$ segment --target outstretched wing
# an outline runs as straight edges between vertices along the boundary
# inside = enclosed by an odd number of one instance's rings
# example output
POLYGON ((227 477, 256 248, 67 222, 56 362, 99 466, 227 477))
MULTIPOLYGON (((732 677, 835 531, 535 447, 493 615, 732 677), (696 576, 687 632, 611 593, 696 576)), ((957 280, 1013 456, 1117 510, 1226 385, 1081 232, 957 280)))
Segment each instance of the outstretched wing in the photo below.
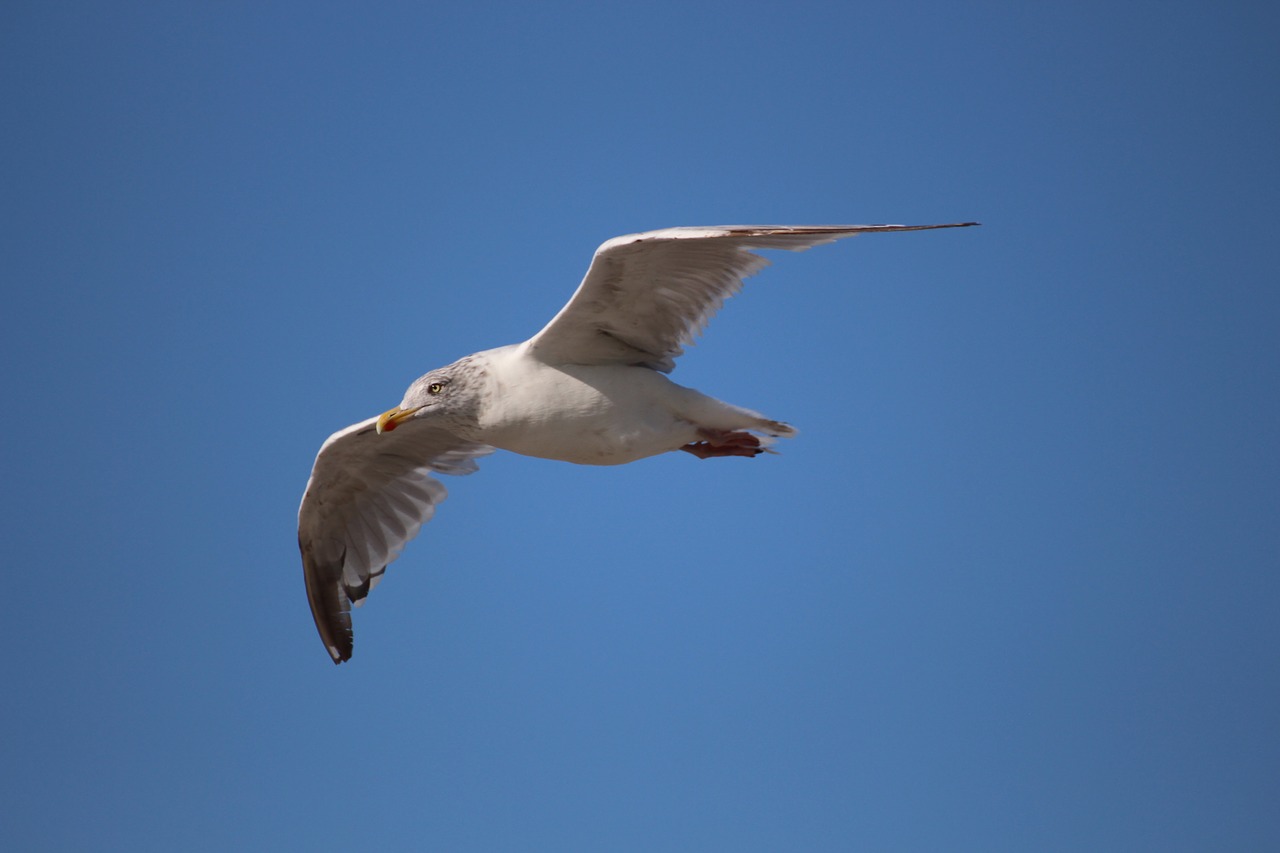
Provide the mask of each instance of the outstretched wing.
POLYGON ((551 364, 634 364, 669 373, 685 345, 690 344, 727 298, 740 291, 743 280, 770 263, 751 249, 802 250, 865 232, 924 230, 975 225, 971 222, 939 225, 747 226, 680 227, 623 236, 606 241, 597 250, 583 282, 563 309, 525 345, 530 354, 551 364))
POLYGON ((477 470, 475 458, 492 452, 493 447, 464 440, 443 429, 410 420, 394 431, 377 434, 375 417, 332 434, 319 450, 299 511, 299 541, 308 598, 320 637, 336 664, 351 658, 353 646, 350 605, 360 605, 391 562, 429 519, 448 492, 432 473, 467 474, 477 470))

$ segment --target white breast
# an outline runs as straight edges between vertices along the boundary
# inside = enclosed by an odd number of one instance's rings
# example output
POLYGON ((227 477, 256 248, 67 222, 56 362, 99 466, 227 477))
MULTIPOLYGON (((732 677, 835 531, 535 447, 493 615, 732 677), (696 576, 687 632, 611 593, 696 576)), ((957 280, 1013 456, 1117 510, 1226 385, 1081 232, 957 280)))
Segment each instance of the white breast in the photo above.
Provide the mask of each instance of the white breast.
POLYGON ((520 454, 585 464, 621 464, 676 449, 697 439, 697 427, 680 414, 682 398, 688 391, 648 368, 615 365, 593 366, 571 365, 553 367, 525 356, 518 346, 485 352, 491 382, 475 439, 520 454))

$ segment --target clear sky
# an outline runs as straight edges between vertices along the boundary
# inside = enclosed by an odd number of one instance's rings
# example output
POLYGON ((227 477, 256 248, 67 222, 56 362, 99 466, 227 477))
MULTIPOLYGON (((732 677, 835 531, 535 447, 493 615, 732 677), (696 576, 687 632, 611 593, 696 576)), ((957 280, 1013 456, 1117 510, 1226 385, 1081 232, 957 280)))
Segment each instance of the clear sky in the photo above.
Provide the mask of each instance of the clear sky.
POLYGON ((0 718, 0 847, 7 850, 1089 851, 1276 850, 1280 843, 1280 242, 1275 233, 1280 181, 1280 13, 1269 3, 735 3, 7 3, 0 17, 4 401, 3 522, 8 600, 0 718), (316 450, 330 432, 394 406, 415 376, 470 352, 527 338, 569 298, 597 244, 619 233, 690 224, 970 221, 983 228, 865 237, 779 258, 724 309, 672 378, 801 428, 776 457, 700 461, 683 453, 600 470, 497 453, 464 480, 356 616, 356 657, 334 668, 310 621, 296 544, 296 508, 316 450))

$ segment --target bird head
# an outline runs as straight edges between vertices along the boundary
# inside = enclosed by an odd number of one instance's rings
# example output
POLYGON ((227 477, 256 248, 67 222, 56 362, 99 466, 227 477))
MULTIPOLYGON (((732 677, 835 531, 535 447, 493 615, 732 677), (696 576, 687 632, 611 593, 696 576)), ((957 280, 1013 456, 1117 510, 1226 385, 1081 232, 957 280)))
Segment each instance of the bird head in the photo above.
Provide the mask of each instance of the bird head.
POLYGON ((433 371, 417 379, 409 386, 400 405, 380 415, 376 425, 378 433, 390 432, 408 420, 427 417, 434 419, 443 417, 449 422, 464 415, 466 411, 474 407, 474 403, 465 392, 475 371, 467 369, 469 360, 465 359, 450 366, 433 371))

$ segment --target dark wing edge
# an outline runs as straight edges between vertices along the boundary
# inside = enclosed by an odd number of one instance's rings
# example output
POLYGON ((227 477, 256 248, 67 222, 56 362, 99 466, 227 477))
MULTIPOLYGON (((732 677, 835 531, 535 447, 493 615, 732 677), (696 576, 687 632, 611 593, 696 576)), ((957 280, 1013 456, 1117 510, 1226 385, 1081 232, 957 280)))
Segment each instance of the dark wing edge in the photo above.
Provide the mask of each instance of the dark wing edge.
POLYGON ((718 226, 671 228, 612 238, 598 247, 586 275, 568 303, 525 346, 531 355, 552 363, 615 363, 645 366, 668 374, 685 346, 691 345, 726 300, 740 291, 744 281, 770 264, 752 249, 800 251, 863 233, 928 230, 978 225, 973 222, 928 225, 718 226))
POLYGON ((335 665, 352 657, 354 641, 350 607, 359 606, 382 578, 386 567, 432 516, 436 507, 448 494, 432 473, 467 474, 477 470, 475 458, 490 453, 494 448, 459 438, 445 430, 425 424, 408 422, 392 433, 377 435, 374 418, 340 431, 329 438, 319 451, 299 509, 298 537, 308 601, 318 633, 335 665))
POLYGON ((323 577, 333 574, 332 570, 326 571, 318 562, 308 543, 300 536, 299 545, 302 558, 307 596, 315 624, 321 639, 335 664, 349 660, 353 653, 354 641, 350 612, 351 602, 342 585, 333 578, 323 577))

